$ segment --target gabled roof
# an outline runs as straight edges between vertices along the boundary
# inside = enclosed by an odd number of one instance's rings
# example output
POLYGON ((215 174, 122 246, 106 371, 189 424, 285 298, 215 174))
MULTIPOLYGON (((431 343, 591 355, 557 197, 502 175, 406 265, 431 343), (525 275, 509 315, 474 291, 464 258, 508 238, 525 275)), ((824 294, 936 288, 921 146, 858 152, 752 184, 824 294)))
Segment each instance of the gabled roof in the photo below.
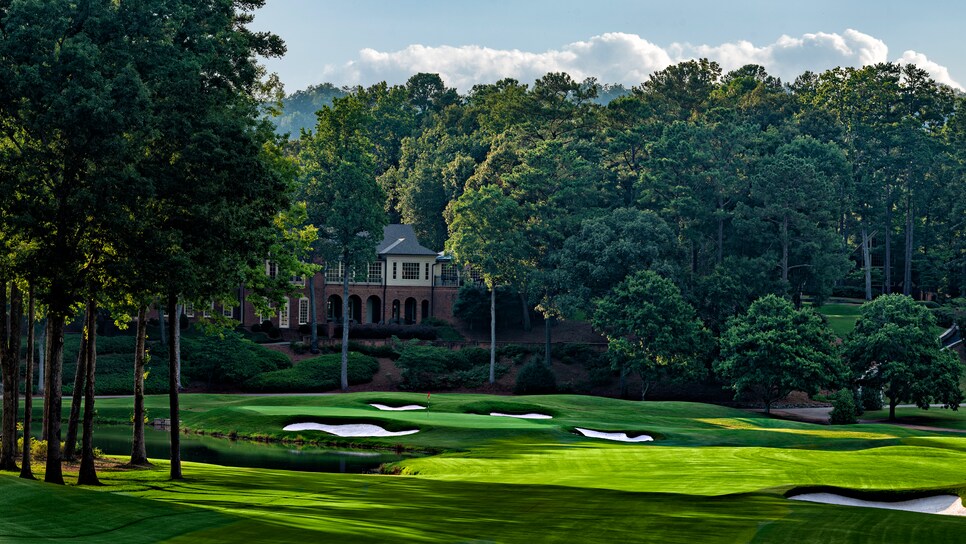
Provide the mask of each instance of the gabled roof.
POLYGON ((414 255, 437 256, 438 253, 419 244, 412 225, 398 224, 391 224, 384 227, 384 234, 382 242, 376 248, 378 255, 414 255))

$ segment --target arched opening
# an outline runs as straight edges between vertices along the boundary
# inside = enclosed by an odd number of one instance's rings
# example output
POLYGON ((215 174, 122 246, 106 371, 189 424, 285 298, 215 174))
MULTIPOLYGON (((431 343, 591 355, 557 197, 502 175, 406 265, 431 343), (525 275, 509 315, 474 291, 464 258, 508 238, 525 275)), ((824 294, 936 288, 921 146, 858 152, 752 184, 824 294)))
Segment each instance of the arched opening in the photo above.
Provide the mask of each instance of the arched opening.
POLYGON ((415 323, 416 319, 417 306, 417 302, 415 298, 410 297, 405 300, 405 324, 411 324, 415 323))
POLYGON ((391 321, 394 323, 400 323, 400 300, 396 299, 392 301, 391 312, 391 321))
POLYGON ((326 304, 326 316, 328 321, 339 322, 341 321, 342 313, 342 300, 340 296, 332 294, 328 298, 326 304))
POLYGON ((423 300, 421 303, 421 313, 420 320, 427 320, 430 316, 430 305, 428 300, 423 300))
POLYGON ((361 310, 362 306, 361 298, 357 295, 350 295, 348 308, 349 312, 348 316, 350 321, 361 322, 362 314, 361 310))
POLYGON ((369 323, 379 323, 382 321, 381 310, 381 302, 379 296, 372 295, 367 298, 366 305, 366 310, 365 314, 369 323))

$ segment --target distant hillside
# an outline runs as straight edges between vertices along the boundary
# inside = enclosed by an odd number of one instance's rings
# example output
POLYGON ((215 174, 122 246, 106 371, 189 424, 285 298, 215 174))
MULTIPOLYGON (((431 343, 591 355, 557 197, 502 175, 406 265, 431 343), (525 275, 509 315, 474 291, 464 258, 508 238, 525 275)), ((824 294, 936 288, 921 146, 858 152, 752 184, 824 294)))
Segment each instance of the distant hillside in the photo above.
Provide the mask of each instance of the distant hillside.
POLYGON ((292 137, 297 137, 301 129, 311 130, 315 128, 316 120, 315 112, 325 106, 331 105, 334 98, 342 97, 348 93, 347 89, 337 87, 329 83, 322 83, 294 93, 283 99, 283 114, 279 117, 272 119, 276 126, 276 131, 280 134, 288 133, 292 137))

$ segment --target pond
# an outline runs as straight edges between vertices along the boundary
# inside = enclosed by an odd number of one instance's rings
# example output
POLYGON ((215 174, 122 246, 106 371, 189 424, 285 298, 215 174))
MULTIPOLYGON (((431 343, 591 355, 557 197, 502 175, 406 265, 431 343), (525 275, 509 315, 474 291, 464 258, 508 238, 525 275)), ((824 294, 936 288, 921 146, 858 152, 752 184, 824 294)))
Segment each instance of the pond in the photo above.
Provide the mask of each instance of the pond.
MULTIPOLYGON (((402 455, 384 451, 362 450, 333 450, 306 445, 302 446, 244 441, 189 434, 181 434, 181 460, 227 466, 315 472, 360 473, 375 471, 382 464, 415 457, 411 454, 402 455)), ((110 455, 130 455, 131 449, 132 427, 123 425, 99 425, 94 434, 95 447, 110 455)), ((169 433, 149 426, 145 430, 146 451, 149 459, 169 459, 169 433)))

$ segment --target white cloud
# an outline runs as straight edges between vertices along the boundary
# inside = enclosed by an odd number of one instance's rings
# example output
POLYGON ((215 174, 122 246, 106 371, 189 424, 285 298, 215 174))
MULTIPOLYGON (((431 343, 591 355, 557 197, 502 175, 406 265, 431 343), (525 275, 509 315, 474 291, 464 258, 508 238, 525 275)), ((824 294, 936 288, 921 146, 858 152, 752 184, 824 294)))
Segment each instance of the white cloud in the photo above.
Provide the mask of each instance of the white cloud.
POLYGON ((948 68, 928 59, 924 54, 911 50, 906 50, 896 62, 903 64, 914 64, 918 67, 926 71, 936 82, 947 85, 955 89, 964 90, 963 86, 952 78, 949 72, 948 68))
MULTIPOLYGON (((326 66, 323 73, 325 79, 338 84, 371 84, 382 80, 400 84, 417 72, 438 72, 446 83, 465 92, 476 83, 491 83, 509 76, 528 84, 550 71, 564 71, 578 80, 593 76, 603 83, 622 83, 628 86, 639 85, 653 72, 685 60, 706 57, 716 61, 727 71, 752 63, 763 65, 770 73, 788 81, 808 70, 819 72, 838 66, 860 66, 887 61, 889 48, 883 41, 853 29, 848 29, 841 34, 820 32, 794 37, 783 35, 773 43, 759 46, 745 40, 715 45, 694 45, 686 43, 674 43, 666 47, 658 46, 635 34, 607 33, 551 50, 540 52, 489 48, 475 45, 434 47, 416 44, 391 52, 362 49, 357 59, 340 66, 326 66)), ((962 89, 951 77, 947 68, 931 61, 921 53, 906 51, 898 62, 913 62, 929 72, 937 81, 962 89)))

